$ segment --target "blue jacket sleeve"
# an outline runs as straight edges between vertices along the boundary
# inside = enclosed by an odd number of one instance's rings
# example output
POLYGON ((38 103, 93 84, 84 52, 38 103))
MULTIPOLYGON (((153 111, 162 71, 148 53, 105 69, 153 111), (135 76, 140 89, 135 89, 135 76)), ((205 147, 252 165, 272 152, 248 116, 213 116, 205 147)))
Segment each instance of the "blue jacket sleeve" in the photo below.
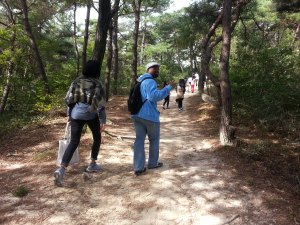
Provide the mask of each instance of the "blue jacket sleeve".
POLYGON ((147 99, 152 102, 156 102, 162 100, 169 95, 170 90, 171 92, 172 87, 173 86, 169 85, 160 90, 158 89, 157 88, 157 84, 155 80, 151 79, 144 81, 145 85, 142 85, 143 97, 145 97, 145 99, 147 99))

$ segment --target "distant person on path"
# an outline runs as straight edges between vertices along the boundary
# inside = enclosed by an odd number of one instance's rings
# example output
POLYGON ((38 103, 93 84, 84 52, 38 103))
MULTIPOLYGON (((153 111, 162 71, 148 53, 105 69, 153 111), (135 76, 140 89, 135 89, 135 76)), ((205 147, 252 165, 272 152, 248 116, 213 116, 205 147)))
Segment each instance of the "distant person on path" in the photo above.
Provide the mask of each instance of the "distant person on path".
POLYGON ((155 62, 151 62, 146 65, 146 73, 142 75, 138 78, 138 82, 144 80, 141 84, 141 91, 142 99, 144 103, 141 109, 136 115, 132 115, 136 136, 134 144, 134 157, 133 161, 134 173, 138 176, 143 174, 146 172, 145 161, 145 147, 144 149, 146 135, 148 135, 149 143, 149 148, 148 169, 153 169, 158 168, 163 166, 163 163, 158 161, 159 157, 160 128, 160 114, 157 108, 157 102, 163 99, 168 96, 171 89, 175 87, 175 84, 172 82, 161 90, 157 89, 157 83, 155 80, 159 75, 159 71, 160 65, 155 62))
MULTIPOLYGON (((195 79, 195 86, 198 87, 199 77, 199 74, 197 72, 194 74, 195 78, 194 81, 195 79)), ((199 89, 200 88, 198 88, 198 89, 199 89)))
POLYGON ((190 92, 191 90, 191 88, 192 78, 193 80, 192 76, 190 77, 188 77, 187 81, 186 85, 187 83, 186 87, 187 85, 187 92, 190 92))
MULTIPOLYGON (((170 95, 170 91, 168 95, 164 100, 163 107, 163 109, 167 109, 165 108, 169 109, 170 95), (165 106, 166 104, 166 108, 165 106)), ((165 81, 163 85, 163 87, 166 87, 168 84, 169 83, 165 81)))
POLYGON ((185 91, 185 84, 184 79, 179 79, 179 81, 176 87, 176 101, 178 105, 178 110, 181 111, 183 110, 183 102, 185 91))
POLYGON ((195 81, 195 76, 192 76, 192 79, 190 83, 191 87, 191 92, 194 93, 195 81))
POLYGON ((92 133, 93 139, 93 143, 91 151, 91 161, 86 170, 88 172, 97 172, 101 170, 100 166, 96 162, 100 148, 101 142, 101 134, 105 129, 106 120, 105 103, 105 91, 103 86, 99 79, 100 75, 100 63, 97 61, 89 60, 86 65, 83 75, 73 81, 67 93, 65 100, 69 108, 69 118, 71 125, 71 140, 63 156, 61 166, 54 172, 55 182, 56 186, 63 186, 64 180, 64 175, 67 167, 74 153, 80 142, 81 135, 84 125, 87 124, 92 133), (99 116, 101 120, 100 124, 99 116))

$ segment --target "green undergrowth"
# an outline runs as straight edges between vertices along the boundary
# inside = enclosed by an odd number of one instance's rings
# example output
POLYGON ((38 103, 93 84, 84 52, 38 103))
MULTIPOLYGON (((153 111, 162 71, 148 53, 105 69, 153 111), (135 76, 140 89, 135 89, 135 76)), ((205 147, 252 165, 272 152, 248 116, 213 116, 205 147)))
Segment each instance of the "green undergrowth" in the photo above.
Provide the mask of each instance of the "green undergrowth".
POLYGON ((21 185, 19 186, 14 190, 12 192, 13 196, 21 198, 26 196, 27 194, 28 196, 29 190, 25 185, 21 185))

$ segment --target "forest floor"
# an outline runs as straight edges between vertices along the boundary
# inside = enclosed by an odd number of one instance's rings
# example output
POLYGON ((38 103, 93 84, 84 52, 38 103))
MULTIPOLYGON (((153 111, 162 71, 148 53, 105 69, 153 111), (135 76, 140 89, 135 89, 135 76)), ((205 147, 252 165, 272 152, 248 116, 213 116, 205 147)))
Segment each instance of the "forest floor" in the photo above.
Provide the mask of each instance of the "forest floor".
POLYGON ((131 119, 126 109, 126 97, 115 96, 108 103, 107 111, 108 115, 107 133, 104 134, 98 162, 102 164, 103 172, 88 174, 83 172, 89 161, 91 134, 88 132, 83 135, 80 147, 81 163, 69 167, 65 175, 65 187, 56 187, 53 182, 58 144, 58 140, 63 136, 64 128, 67 118, 56 114, 42 123, 28 126, 13 134, 9 134, 0 139, 0 224, 80 224, 127 225, 131 224, 152 225, 219 225, 224 224, 247 225, 269 225, 273 224, 286 225, 300 224, 300 209, 299 178, 295 172, 299 172, 299 140, 280 139, 272 134, 260 132, 251 125, 245 126, 238 124, 237 136, 239 140, 236 148, 219 146, 219 112, 217 108, 205 102, 201 102, 198 94, 186 94, 183 111, 179 112, 175 105, 174 94, 172 91, 170 109, 162 110, 160 102, 159 107, 161 114, 161 136, 160 159, 165 165, 161 168, 147 171, 144 175, 136 177, 132 169, 133 154, 132 149, 135 135, 131 119), (16 197, 23 191, 28 194, 22 197, 16 197))

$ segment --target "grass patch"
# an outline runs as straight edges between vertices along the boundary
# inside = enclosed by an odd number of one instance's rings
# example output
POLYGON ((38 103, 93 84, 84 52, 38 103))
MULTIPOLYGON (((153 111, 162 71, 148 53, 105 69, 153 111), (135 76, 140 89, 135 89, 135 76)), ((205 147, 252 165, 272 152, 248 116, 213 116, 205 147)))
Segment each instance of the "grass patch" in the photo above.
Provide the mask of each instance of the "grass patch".
POLYGON ((57 149, 49 149, 42 152, 37 153, 34 157, 33 159, 38 162, 40 161, 44 161, 46 160, 55 158, 57 155, 58 150, 58 146, 57 145, 57 149))
POLYGON ((23 185, 21 185, 18 187, 12 192, 13 196, 18 197, 20 198, 25 196, 28 195, 29 191, 29 189, 23 185))

